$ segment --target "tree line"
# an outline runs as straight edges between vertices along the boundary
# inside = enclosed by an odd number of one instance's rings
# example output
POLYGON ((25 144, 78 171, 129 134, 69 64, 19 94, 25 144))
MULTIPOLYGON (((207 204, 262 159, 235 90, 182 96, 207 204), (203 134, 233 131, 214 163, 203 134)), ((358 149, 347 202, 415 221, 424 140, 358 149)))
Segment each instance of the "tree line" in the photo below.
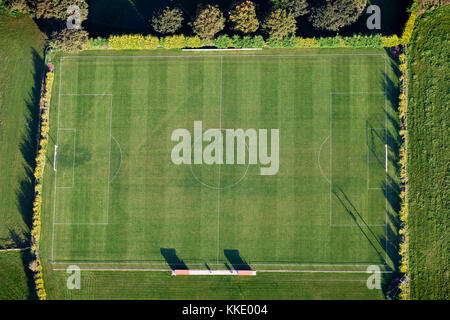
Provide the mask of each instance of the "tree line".
MULTIPOLYGON (((208 40, 213 38, 228 26, 230 30, 241 35, 253 35, 257 34, 277 39, 281 39, 295 34, 299 25, 298 21, 299 17, 306 17, 317 30, 337 31, 355 22, 360 16, 367 5, 368 0, 266 0, 269 5, 269 9, 262 8, 258 3, 250 0, 237 0, 224 12, 216 5, 210 4, 205 0, 205 3, 198 3, 196 13, 193 19, 187 19, 186 14, 178 5, 172 4, 154 13, 149 21, 150 31, 160 36, 174 35, 184 27, 190 27, 193 33, 203 40, 208 40)), ((81 22, 88 18, 88 5, 85 0, 3 0, 5 8, 10 11, 15 11, 32 16, 37 19, 51 19, 65 21, 70 17, 66 9, 71 5, 77 5, 80 9, 80 18, 81 22)))

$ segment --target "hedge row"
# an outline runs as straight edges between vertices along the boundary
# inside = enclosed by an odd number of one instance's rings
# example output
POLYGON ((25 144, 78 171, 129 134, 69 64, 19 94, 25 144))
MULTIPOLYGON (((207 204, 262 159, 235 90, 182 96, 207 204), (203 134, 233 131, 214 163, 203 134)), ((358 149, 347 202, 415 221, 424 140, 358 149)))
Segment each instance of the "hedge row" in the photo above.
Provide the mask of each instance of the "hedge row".
MULTIPOLYGON (((401 129, 399 133, 402 138, 402 144, 399 149, 400 176, 401 182, 401 186, 400 199, 401 203, 399 215, 401 223, 399 233, 401 240, 399 246, 400 263, 399 272, 406 274, 408 270, 408 261, 407 257, 408 247, 408 241, 407 226, 406 224, 408 216, 407 195, 407 191, 408 178, 406 169, 407 163, 407 132, 405 126, 407 106, 407 63, 405 54, 401 54, 399 58, 400 62, 399 69, 403 75, 400 76, 401 88, 401 92, 399 98, 398 112, 402 125, 401 129)), ((408 299, 408 281, 406 280, 399 284, 399 288, 401 291, 399 297, 403 300, 408 299)))
POLYGON ((382 36, 378 34, 372 35, 354 35, 350 37, 342 37, 338 35, 334 37, 309 38, 293 37, 289 37, 282 40, 278 39, 268 39, 265 41, 262 36, 246 36, 242 37, 238 35, 230 36, 226 35, 222 35, 210 41, 203 41, 197 36, 190 37, 182 35, 176 35, 159 38, 152 35, 144 36, 140 34, 126 35, 119 36, 117 35, 110 36, 109 39, 102 38, 90 39, 90 48, 98 48, 107 47, 118 50, 129 49, 153 49, 160 48, 171 49, 194 48, 208 47, 227 48, 262 48, 264 47, 275 48, 371 48, 394 47, 402 44, 405 45, 409 43, 415 23, 416 17, 416 13, 414 10, 410 15, 400 38, 396 35, 386 36, 382 36))
POLYGON ((54 79, 53 65, 49 65, 49 71, 46 75, 44 93, 41 99, 41 112, 40 127, 39 146, 38 153, 36 157, 36 166, 34 171, 35 183, 35 197, 33 205, 33 224, 31 232, 32 238, 32 245, 31 250, 35 258, 30 264, 30 268, 34 273, 34 277, 37 294, 40 300, 46 300, 46 294, 44 284, 42 266, 39 256, 39 245, 41 229, 41 217, 42 195, 42 180, 45 164, 49 134, 49 109, 51 97, 51 92, 54 79))
MULTIPOLYGON (((400 61, 399 70, 401 74, 399 78, 400 82, 400 89, 398 113, 401 123, 401 128, 399 133, 402 139, 402 144, 399 149, 400 176, 401 184, 400 200, 401 204, 400 207, 399 218, 401 223, 399 231, 400 239, 399 249, 400 261, 399 271, 405 275, 404 279, 399 284, 400 291, 399 298, 405 300, 410 299, 410 288, 408 252, 409 241, 408 232, 408 201, 407 196, 409 179, 407 170, 408 154, 408 141, 407 120, 406 116, 408 103, 408 63, 406 54, 400 54, 399 59, 400 61)), ((413 10, 405 26, 401 39, 398 39, 400 44, 407 45, 410 41, 417 17, 416 11, 413 10)), ((417 7, 417 0, 414 0, 413 8, 417 7)))
MULTIPOLYGON (((173 49, 211 47, 224 48, 262 48, 266 47, 273 48, 374 48, 391 47, 399 45, 402 40, 396 36, 384 37, 378 34, 374 35, 354 35, 350 37, 343 37, 338 35, 334 37, 314 38, 289 37, 282 40, 276 39, 267 39, 266 42, 262 36, 243 36, 235 35, 231 37, 227 35, 222 35, 210 41, 202 41, 198 36, 188 37, 181 35, 176 35, 160 38, 151 35, 145 36, 138 34, 133 35, 113 35, 108 39, 100 38, 90 39, 90 48, 95 48, 108 47, 115 50, 132 49, 155 49, 160 48, 173 49)), ((410 30, 406 34, 410 36, 410 30)), ((406 36, 401 38, 406 40, 406 36)))

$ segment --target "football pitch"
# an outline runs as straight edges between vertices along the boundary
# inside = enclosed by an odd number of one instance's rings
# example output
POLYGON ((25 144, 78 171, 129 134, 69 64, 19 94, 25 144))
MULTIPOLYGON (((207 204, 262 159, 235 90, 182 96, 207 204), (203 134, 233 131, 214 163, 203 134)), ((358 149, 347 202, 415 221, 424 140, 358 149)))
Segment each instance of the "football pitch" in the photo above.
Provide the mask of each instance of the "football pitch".
MULTIPOLYGON (((390 185, 395 172, 392 138, 395 134, 391 103, 387 88, 391 70, 389 58, 381 50, 334 51, 286 54, 230 54, 108 55, 63 56, 58 59, 51 111, 52 141, 46 178, 51 190, 47 190, 45 256, 54 271, 74 264, 90 271, 161 271, 175 269, 251 269, 260 272, 364 272, 369 265, 377 265, 385 273, 395 270, 395 210, 390 200, 390 185), (257 139, 246 138, 243 150, 237 140, 225 153, 244 151, 244 161, 218 161, 209 165, 204 159, 212 140, 206 137, 208 131, 223 134, 222 147, 228 131, 258 132, 257 139), (173 153, 180 140, 174 139, 174 131, 190 132, 189 153, 183 151, 187 163, 174 163, 173 153), (260 132, 267 132, 267 156, 276 157, 277 169, 265 176, 262 169, 274 164, 262 161, 264 135, 260 132), (198 147, 203 150, 203 161, 194 161, 198 147), (257 161, 250 161, 252 151, 257 150, 257 161), (278 141, 269 139, 276 130, 278 141)), ((225 159, 216 150, 210 153, 217 159, 225 159)))

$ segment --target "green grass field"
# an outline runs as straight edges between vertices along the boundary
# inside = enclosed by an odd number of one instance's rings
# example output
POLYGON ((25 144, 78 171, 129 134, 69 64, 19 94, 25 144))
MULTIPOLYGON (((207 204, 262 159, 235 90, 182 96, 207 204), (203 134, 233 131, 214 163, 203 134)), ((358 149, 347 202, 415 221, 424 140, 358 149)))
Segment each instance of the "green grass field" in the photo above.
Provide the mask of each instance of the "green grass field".
MULTIPOLYGON (((0 174, 0 249, 7 248, 21 248, 29 246, 29 230, 31 225, 32 205, 34 193, 33 178, 32 172, 36 147, 37 118, 40 83, 43 65, 44 36, 32 19, 24 17, 13 18, 0 12, 0 165, 1 169, 0 174)), ((26 267, 28 258, 26 253, 8 252, 0 252, 0 299, 21 299, 34 298, 33 287, 28 285, 26 267)))
POLYGON ((36 146, 37 118, 40 84, 43 66, 42 60, 44 45, 44 37, 32 20, 28 18, 13 18, 0 13, 0 166, 8 170, 2 170, 0 177, 0 248, 14 248, 28 246, 29 228, 31 223, 33 191, 33 177, 32 173, 36 146))
POLYGON ((449 259, 448 242, 448 223, 449 211, 448 207, 449 191, 448 184, 449 170, 448 166, 449 162, 449 77, 448 52, 450 7, 448 5, 420 16, 408 51, 409 63, 409 101, 407 119, 408 123, 408 201, 409 213, 407 223, 409 246, 409 261, 410 295, 411 299, 436 299, 449 300, 449 287, 448 264, 449 259))
POLYGON ((367 290, 365 268, 374 264, 386 272, 395 271, 396 257, 395 197, 391 193, 396 158, 390 143, 395 134, 391 101, 386 86, 396 82, 391 61, 382 50, 284 50, 282 54, 274 50, 255 54, 195 55, 173 52, 138 52, 109 53, 90 51, 81 56, 64 56, 55 60, 57 68, 51 113, 51 142, 45 181, 44 238, 41 247, 50 297, 101 298, 113 297, 142 298, 383 298, 383 292, 367 290), (260 176, 261 165, 175 165, 171 160, 171 152, 176 143, 170 140, 173 130, 184 128, 192 132, 195 120, 203 121, 203 129, 279 129, 279 170, 276 175, 260 176), (333 271, 337 273, 262 273, 251 279, 207 278, 184 279, 148 270, 167 270, 184 266, 191 269, 251 268, 257 270, 333 271), (88 290, 76 292, 65 290, 65 266, 78 264, 85 272, 88 290), (116 291, 105 281, 119 281, 130 279, 116 291), (57 172, 53 171, 54 147, 57 143, 57 172), (148 272, 118 272, 137 268, 148 272), (149 289, 156 282, 159 290, 149 289))

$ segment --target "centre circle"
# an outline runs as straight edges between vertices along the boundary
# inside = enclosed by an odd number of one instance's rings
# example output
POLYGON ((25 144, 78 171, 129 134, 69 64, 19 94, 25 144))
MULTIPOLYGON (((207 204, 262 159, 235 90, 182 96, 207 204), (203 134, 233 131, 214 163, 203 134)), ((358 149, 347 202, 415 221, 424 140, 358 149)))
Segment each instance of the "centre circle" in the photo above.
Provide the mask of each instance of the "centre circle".
MULTIPOLYGON (((191 173, 196 181, 205 187, 212 189, 218 190, 222 190, 227 189, 234 187, 244 180, 247 174, 250 166, 250 162, 245 165, 237 164, 229 165, 231 164, 219 164, 209 165, 205 164, 197 165, 193 165, 191 160, 190 169, 191 173), (208 167, 218 167, 216 172, 219 174, 219 179, 217 185, 213 185, 213 184, 202 179, 193 167, 203 168, 208 167), (230 181, 226 181, 222 184, 223 181, 221 176, 222 176, 224 171, 227 172, 232 168, 238 166, 243 168, 243 173, 237 178, 230 181)), ((246 151, 248 154, 248 146, 245 140, 245 145, 246 151)), ((226 153, 222 152, 222 157, 225 158, 225 154, 226 153)), ((217 129, 223 132, 226 129, 217 129)), ((204 132, 201 138, 203 144, 203 138, 204 132)), ((194 144, 200 139, 198 139, 194 143, 194 144)))

